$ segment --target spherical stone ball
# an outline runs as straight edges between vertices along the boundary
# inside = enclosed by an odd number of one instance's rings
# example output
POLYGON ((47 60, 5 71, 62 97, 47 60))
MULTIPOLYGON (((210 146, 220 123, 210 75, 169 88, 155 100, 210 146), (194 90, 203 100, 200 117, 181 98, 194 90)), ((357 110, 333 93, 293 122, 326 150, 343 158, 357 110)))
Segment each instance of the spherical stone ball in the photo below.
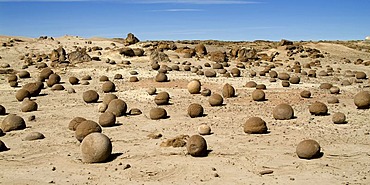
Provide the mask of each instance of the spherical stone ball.
POLYGON ((100 82, 104 82, 109 81, 109 78, 106 76, 104 75, 100 77, 99 80, 100 82))
POLYGON ((99 117, 99 124, 103 127, 110 127, 114 125, 115 125, 116 121, 116 117, 113 113, 109 112, 106 112, 102 114, 99 117))
POLYGON ((138 82, 139 80, 137 76, 133 76, 129 77, 129 82, 138 82))
POLYGON ((201 135, 207 135, 211 134, 211 130, 210 126, 206 125, 207 124, 203 124, 199 126, 198 129, 198 133, 201 135))
POLYGON ((99 94, 94 90, 87 90, 89 91, 85 91, 83 94, 83 100, 87 103, 97 103, 97 102, 99 98, 99 94))
POLYGON ((276 106, 273 111, 273 117, 277 120, 288 120, 293 118, 294 116, 294 111, 292 107, 288 104, 283 103, 276 106))
POLYGON ((244 132, 250 134, 262 134, 267 133, 267 129, 266 122, 259 117, 251 117, 245 122, 244 127, 244 132))
POLYGON ((52 86, 51 90, 54 91, 61 91, 65 89, 63 85, 59 84, 56 84, 52 86))
POLYGON ((61 77, 57 74, 54 73, 50 75, 49 78, 46 83, 48 87, 51 87, 56 84, 60 83, 61 77))
POLYGON ((316 102, 310 105, 309 108, 309 112, 313 115, 327 115, 328 111, 328 110, 327 106, 324 103, 317 101, 316 102))
POLYGON ((6 108, 2 105, 0 105, 0 115, 5 115, 6 113, 6 108))
POLYGON ((158 73, 155 78, 155 81, 158 82, 167 82, 168 80, 168 78, 166 74, 164 73, 158 73))
POLYGON ((49 76, 54 73, 51 69, 47 67, 48 68, 44 68, 43 71, 42 69, 39 76, 42 80, 43 82, 45 79, 49 79, 49 76))
POLYGON ((328 89, 329 90, 333 85, 329 83, 323 83, 318 87, 321 89, 328 89))
POLYGON ((205 70, 204 73, 205 76, 208 77, 216 77, 217 75, 216 71, 211 69, 207 70, 205 70))
POLYGON ((191 118, 200 117, 203 115, 203 111, 204 111, 203 107, 199 104, 195 103, 193 103, 189 105, 188 110, 188 114, 191 118))
POLYGON ((110 140, 106 135, 99 133, 91 133, 84 138, 80 146, 82 157, 82 162, 87 163, 98 163, 106 161, 110 156, 112 151, 112 144, 110 140))
POLYGON ((186 147, 189 154, 194 157, 203 157, 207 155, 207 145, 206 141, 202 136, 198 135, 194 135, 190 137, 187 142, 186 147))
POLYGON ((367 77, 366 73, 364 72, 356 72, 355 75, 356 79, 366 79, 367 77))
POLYGON ((270 78, 277 78, 278 77, 278 73, 275 71, 270 71, 269 74, 270 78))
POLYGON ((328 96, 327 102, 330 104, 334 104, 339 103, 339 99, 337 97, 333 96, 329 97, 328 96))
POLYGON ((105 81, 102 86, 102 88, 103 92, 107 93, 112 92, 114 92, 116 87, 115 88, 115 84, 113 82, 109 81, 105 81))
POLYGON ((156 107, 158 108, 153 108, 150 110, 150 114, 149 115, 150 119, 155 120, 163 119, 167 117, 167 112, 164 108, 156 107))
POLYGON ((311 96, 311 92, 307 90, 303 90, 302 92, 301 90, 300 96, 303 98, 310 98, 311 96))
POLYGON ((151 66, 153 70, 159 70, 160 69, 160 65, 157 63, 152 63, 151 66))
POLYGON ((146 90, 149 95, 154 95, 156 92, 157 91, 155 87, 151 87, 146 90))
POLYGON ((14 74, 10 74, 8 77, 8 82, 17 81, 18 79, 18 77, 14 74))
POLYGON ((278 79, 283 80, 289 80, 290 76, 288 73, 282 72, 278 74, 278 79))
POLYGON ((220 94, 216 93, 215 93, 209 97, 208 102, 209 102, 211 106, 221 106, 223 103, 223 98, 220 94))
POLYGON ((222 93, 224 98, 228 98, 235 97, 235 91, 234 87, 227 83, 223 86, 223 88, 222 93))
POLYGON ((285 80, 284 80, 281 82, 283 87, 290 87, 290 85, 289 81, 285 80))
POLYGON ((93 78, 89 75, 85 75, 87 76, 83 76, 82 79, 83 80, 87 80, 85 81, 90 80, 93 78))
POLYGON ((332 86, 329 90, 331 94, 339 94, 340 92, 340 88, 336 86, 332 86))
POLYGON ((34 101, 28 99, 24 99, 22 102, 21 109, 22 112, 28 112, 37 111, 38 107, 38 104, 34 101))
POLYGON ((260 89, 264 90, 267 89, 266 85, 262 84, 257 84, 256 87, 256 89, 260 89))
POLYGON ((193 80, 189 82, 187 86, 188 90, 190 94, 198 94, 200 92, 201 88, 201 84, 199 80, 193 80))
POLYGON ((233 68, 233 70, 232 68, 230 72, 233 77, 240 77, 241 73, 239 69, 237 68, 233 68))
POLYGON ((114 94, 105 94, 103 99, 103 103, 104 103, 108 105, 112 100, 117 99, 119 98, 114 94))
POLYGON ((23 89, 27 90, 30 94, 31 97, 35 97, 39 95, 44 85, 42 82, 36 82, 32 83, 28 83, 22 86, 22 90, 23 89))
POLYGON ((10 114, 6 116, 2 122, 1 126, 1 130, 4 130, 2 131, 7 132, 15 130, 21 130, 26 128, 26 124, 23 118, 14 114, 10 114))
POLYGON ((18 87, 18 82, 16 81, 11 81, 10 83, 9 81, 9 86, 12 87, 18 87))
POLYGON ((24 71, 20 71, 18 74, 19 78, 30 78, 30 73, 28 71, 22 70, 24 71))
POLYGON ((253 81, 248 81, 250 82, 247 82, 245 86, 248 88, 255 88, 257 85, 257 83, 253 81))
POLYGON ((359 109, 368 109, 370 106, 370 92, 368 91, 362 91, 358 93, 357 93, 354 98, 354 103, 357 107, 359 109))
POLYGON ((257 89, 253 91, 252 94, 252 99, 255 101, 264 101, 265 99, 265 94, 263 90, 257 89))
POLYGON ((169 98, 170 100, 169 94, 166 92, 162 92, 158 93, 155 97, 154 102, 158 105, 167 105, 169 102, 169 98))
POLYGON ((99 124, 94 121, 90 120, 86 120, 82 122, 76 127, 75 134, 76 139, 81 142, 86 136, 94 132, 102 133, 102 130, 99 124))
POLYGON ((341 112, 336 112, 338 113, 334 113, 332 117, 332 120, 334 124, 345 124, 346 122, 346 118, 345 114, 341 112))
POLYGON ((4 142, 0 140, 0 152, 5 151, 9 150, 8 149, 4 142))
POLYGON ((76 117, 74 118, 69 122, 68 129, 72 131, 75 131, 78 125, 84 121, 86 121, 86 119, 81 117, 76 117))
POLYGON ((116 99, 112 100, 108 105, 108 107, 106 111, 107 112, 111 112, 117 117, 119 117, 125 115, 127 110, 127 106, 126 102, 120 99, 116 99))
POLYGON ((107 104, 103 102, 104 103, 100 103, 98 106, 98 112, 103 113, 107 110, 108 106, 107 104))
POLYGON ((202 90, 201 93, 202 96, 210 96, 212 92, 210 91, 212 90, 206 88, 202 90))
POLYGON ((115 74, 114 77, 114 79, 119 80, 119 79, 123 79, 123 78, 122 74, 115 74))
POLYGON ((299 158, 304 159, 311 159, 318 158, 320 155, 320 146, 318 142, 314 140, 309 140, 311 139, 302 141, 297 145, 296 152, 299 158))
POLYGON ((291 78, 290 76, 289 82, 292 84, 299 84, 300 82, 300 77, 298 76, 292 76, 291 78))
POLYGON ((71 85, 75 85, 79 84, 79 79, 76 77, 73 76, 69 77, 69 82, 71 85))

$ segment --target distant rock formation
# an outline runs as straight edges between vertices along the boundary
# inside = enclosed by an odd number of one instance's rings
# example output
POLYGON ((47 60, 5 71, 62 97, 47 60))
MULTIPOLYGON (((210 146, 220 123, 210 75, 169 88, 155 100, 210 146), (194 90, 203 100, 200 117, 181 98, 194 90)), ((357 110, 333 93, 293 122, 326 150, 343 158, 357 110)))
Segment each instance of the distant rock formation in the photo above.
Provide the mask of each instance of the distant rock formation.
POLYGON ((85 48, 80 48, 68 54, 68 59, 70 63, 74 63, 74 64, 78 63, 89 62, 92 60, 90 56, 87 53, 85 48))
POLYGON ((365 41, 370 41, 370 36, 367 36, 365 39, 365 41))
POLYGON ((133 35, 135 34, 129 33, 128 34, 126 40, 125 38, 125 43, 129 45, 135 44, 139 42, 140 40, 138 38, 133 35))

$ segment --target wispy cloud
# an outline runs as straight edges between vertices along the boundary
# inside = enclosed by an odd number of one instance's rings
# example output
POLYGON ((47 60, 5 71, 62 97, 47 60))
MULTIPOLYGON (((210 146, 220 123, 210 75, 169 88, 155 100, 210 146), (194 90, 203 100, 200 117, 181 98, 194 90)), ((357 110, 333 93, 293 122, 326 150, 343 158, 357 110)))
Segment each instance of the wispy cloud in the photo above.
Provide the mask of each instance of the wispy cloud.
POLYGON ((161 10, 151 10, 151 12, 200 12, 205 10, 202 9, 165 9, 161 10))

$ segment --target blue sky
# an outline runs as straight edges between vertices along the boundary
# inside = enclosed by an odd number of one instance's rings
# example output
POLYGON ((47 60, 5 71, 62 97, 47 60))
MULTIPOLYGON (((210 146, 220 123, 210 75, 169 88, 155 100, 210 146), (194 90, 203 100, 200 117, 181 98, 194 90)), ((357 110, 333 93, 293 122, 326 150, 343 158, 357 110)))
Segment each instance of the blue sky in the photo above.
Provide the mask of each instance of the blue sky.
POLYGON ((0 35, 6 35, 36 37, 43 35, 58 37, 65 35, 77 35, 83 37, 125 37, 128 32, 133 32, 140 40, 183 40, 188 39, 193 40, 198 39, 202 40, 213 39, 217 40, 250 41, 261 39, 266 40, 279 40, 283 38, 293 40, 361 40, 370 34, 370 0, 256 0, 250 1, 242 0, 129 0, 0 0, 0 35))

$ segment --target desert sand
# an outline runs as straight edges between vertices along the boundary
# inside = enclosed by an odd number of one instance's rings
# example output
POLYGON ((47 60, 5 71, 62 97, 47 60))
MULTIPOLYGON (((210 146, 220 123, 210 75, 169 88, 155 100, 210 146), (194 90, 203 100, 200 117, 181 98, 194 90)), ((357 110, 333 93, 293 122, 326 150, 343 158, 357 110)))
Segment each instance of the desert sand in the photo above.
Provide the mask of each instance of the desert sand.
MULTIPOLYGON (((157 47, 159 42, 153 41, 144 41, 126 46, 118 39, 93 38, 87 39, 74 36, 67 36, 51 39, 0 36, 0 43, 9 43, 0 47, 0 61, 2 73, 15 73, 24 70, 30 72, 32 78, 18 79, 18 87, 10 87, 7 81, 8 74, 0 74, 0 104, 6 108, 6 112, 19 115, 26 121, 26 129, 8 132, 0 138, 10 150, 0 152, 0 184, 370 184, 370 109, 357 109, 353 101, 355 94, 363 90, 370 90, 369 79, 359 79, 347 74, 362 71, 370 76, 370 67, 366 64, 370 59, 370 43, 361 41, 323 42, 294 42, 294 45, 319 50, 325 58, 313 58, 300 53, 287 56, 289 50, 278 42, 229 42, 203 41, 209 53, 213 51, 223 51, 227 53, 231 48, 256 48, 258 54, 265 53, 269 55, 279 52, 270 62, 260 58, 252 62, 240 62, 228 54, 228 67, 224 67, 229 71, 239 63, 244 63, 246 67, 240 69, 242 77, 225 77, 219 73, 213 79, 188 71, 184 71, 184 61, 190 62, 191 66, 203 66, 201 70, 212 69, 203 65, 207 63, 214 64, 209 56, 184 58, 184 54, 170 49, 164 49, 170 60, 158 64, 170 66, 179 65, 180 71, 168 71, 169 82, 157 82, 153 79, 157 73, 151 66, 150 52, 157 47), (82 99, 83 92, 94 89, 100 94, 100 102, 104 96, 99 79, 104 74, 117 86, 114 94, 127 103, 128 109, 139 108, 143 114, 117 117, 117 124, 112 127, 104 127, 102 132, 111 139, 113 147, 112 156, 104 163, 84 164, 81 159, 80 142, 75 139, 74 132, 68 129, 69 121, 78 116, 98 122, 99 116, 98 103, 87 104, 82 99), (21 102, 16 101, 15 94, 25 83, 37 81, 40 70, 34 64, 23 70, 25 64, 21 57, 28 53, 33 60, 39 55, 48 55, 61 45, 68 53, 75 51, 75 47, 88 47, 100 46, 102 50, 87 52, 92 57, 99 57, 100 61, 93 61, 69 65, 58 65, 53 68, 48 58, 42 60, 56 73, 62 77, 61 83, 67 90, 53 91, 46 85, 39 96, 31 98, 38 103, 38 110, 31 112, 21 112, 21 102), (207 142, 209 153, 207 157, 193 157, 187 154, 186 147, 163 147, 160 143, 183 134, 191 136, 198 133, 197 129, 202 123, 211 126, 212 134, 203 136, 207 142), (237 97, 224 99, 224 106, 212 107, 208 102, 208 98, 199 94, 190 94, 187 89, 187 83, 194 79, 199 79, 202 84, 202 89, 208 88, 214 93, 222 94, 222 86, 228 82, 235 88, 237 97), (166 91, 171 97, 169 105, 160 106, 167 110, 168 119, 152 120, 148 116, 150 109, 157 106, 154 102, 154 96, 147 93, 149 87, 157 87, 157 92, 166 91), (304 139, 315 139, 320 145, 323 156, 317 159, 307 160, 298 158, 296 151, 297 144, 304 139), (272 70, 300 77, 301 83, 282 88, 281 79, 270 83, 268 74, 260 77, 259 72, 272 65, 276 65, 272 70), (243 126, 246 120, 254 116, 261 117, 267 124, 268 134, 247 134, 243 132, 243 126), (274 107, 281 103, 287 103, 293 106, 295 117, 289 120, 274 120, 272 113, 274 107), (255 88, 248 88, 244 85, 249 81, 266 85, 266 101, 258 102, 252 100, 251 94, 255 88), (324 116, 315 116, 310 114, 307 107, 316 101, 320 101, 327 104, 329 115, 324 116), (329 65, 334 70, 326 76, 309 77, 301 73, 295 73, 292 69, 297 60, 302 67, 302 71, 316 70, 317 75, 321 71, 328 71, 329 65), (204 117, 190 118, 187 114, 187 107, 192 103, 200 103, 204 108, 204 117), (143 48, 145 52, 143 56, 128 57, 120 54, 115 50, 124 47, 143 48), (80 79, 87 75, 91 75, 90 85, 71 85, 67 80, 72 75, 80 79), (331 115, 337 112, 343 112, 347 118, 347 124, 333 124, 331 115), (340 88, 340 94, 331 94, 328 90, 318 88, 324 82, 332 84, 340 88), (31 132, 39 132, 45 135, 44 139, 26 142, 24 138, 31 132), (310 90, 313 98, 307 99, 300 97, 301 90, 310 90), (137 71, 138 82, 129 82, 130 71, 137 71), (326 100, 333 95, 339 99, 339 103, 329 104, 326 100), (309 69, 302 66, 320 60, 320 65, 313 66, 309 69), (147 136, 151 134, 162 134, 161 138, 153 139, 147 136), (349 80, 352 85, 342 86, 343 80, 349 80), (121 74, 124 79, 114 79, 115 74, 121 74), (249 76, 252 70, 258 73, 255 77, 249 76), (36 116, 34 121, 27 120, 31 115, 36 116), (117 64, 105 63, 108 58, 117 64), (361 59, 365 61, 355 65, 356 60, 361 59), (72 87, 77 93, 67 93, 72 87), (130 61, 129 65, 122 61, 130 61)), ((178 48, 185 47, 194 48, 200 41, 179 41, 174 43, 178 48)), ((0 116, 0 121, 4 120, 5 116, 0 116)))

